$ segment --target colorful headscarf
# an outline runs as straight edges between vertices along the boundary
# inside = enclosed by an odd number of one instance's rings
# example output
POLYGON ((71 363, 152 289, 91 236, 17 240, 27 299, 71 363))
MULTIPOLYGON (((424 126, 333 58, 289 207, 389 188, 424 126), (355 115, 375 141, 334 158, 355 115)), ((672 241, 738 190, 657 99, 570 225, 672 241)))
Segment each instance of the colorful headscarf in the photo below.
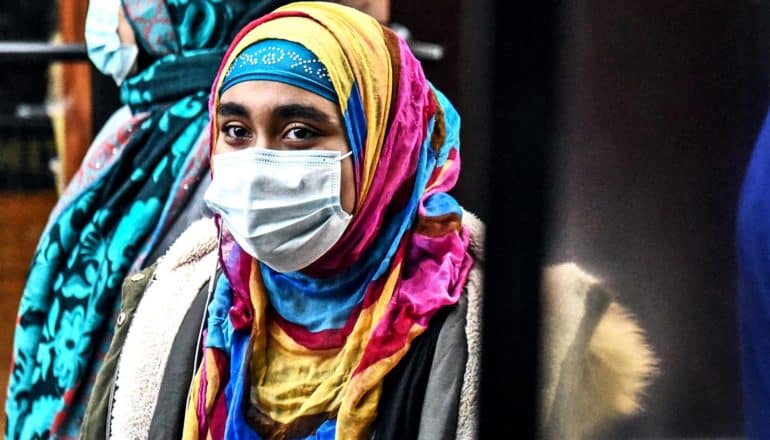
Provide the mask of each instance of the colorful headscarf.
POLYGON ((224 79, 238 57, 260 40, 281 39, 300 44, 317 57, 329 73, 345 123, 354 161, 357 201, 353 219, 343 236, 326 255, 301 272, 278 273, 248 255, 224 231, 219 258, 227 278, 220 279, 210 308, 203 363, 195 378, 185 423, 185 438, 260 438, 274 436, 353 439, 364 436, 375 417, 384 376, 394 368, 437 311, 458 301, 473 261, 467 250, 469 236, 461 224, 462 208, 447 192, 456 184, 459 171, 459 117, 449 101, 426 80, 421 67, 404 40, 372 18, 352 8, 324 2, 295 2, 249 24, 239 33, 225 55, 210 95, 211 145, 215 145, 217 134, 216 110, 224 79))
POLYGON ((207 102, 211 83, 227 44, 244 23, 282 4, 286 0, 266 0, 247 2, 240 0, 122 0, 122 6, 149 65, 122 84, 121 100, 132 109, 133 116, 105 135, 102 142, 93 144, 77 173, 58 202, 39 241, 21 298, 14 338, 13 356, 6 402, 6 438, 77 438, 91 386, 113 334, 114 318, 120 306, 120 285, 128 273, 143 267, 185 205, 200 179, 208 172, 207 102))

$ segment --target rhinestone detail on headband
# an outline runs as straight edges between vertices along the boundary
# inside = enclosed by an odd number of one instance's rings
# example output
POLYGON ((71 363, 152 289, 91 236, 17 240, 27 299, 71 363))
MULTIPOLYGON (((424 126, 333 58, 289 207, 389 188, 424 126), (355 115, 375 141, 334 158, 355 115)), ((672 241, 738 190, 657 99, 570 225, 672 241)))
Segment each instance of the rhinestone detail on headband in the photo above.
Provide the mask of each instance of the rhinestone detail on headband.
POLYGON ((301 69, 305 75, 313 75, 323 81, 330 81, 329 73, 326 68, 317 57, 307 58, 293 50, 270 45, 262 48, 253 53, 242 52, 231 65, 228 70, 226 75, 229 75, 233 69, 239 69, 261 65, 275 65, 284 62, 285 57, 292 61, 286 65, 291 69, 301 69))

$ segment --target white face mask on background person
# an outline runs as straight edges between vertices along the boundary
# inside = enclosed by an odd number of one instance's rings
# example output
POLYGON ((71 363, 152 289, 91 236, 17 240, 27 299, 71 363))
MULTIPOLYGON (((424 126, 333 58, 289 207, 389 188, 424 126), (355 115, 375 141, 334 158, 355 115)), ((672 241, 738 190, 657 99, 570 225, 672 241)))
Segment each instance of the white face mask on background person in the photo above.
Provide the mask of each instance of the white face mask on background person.
POLYGON ((342 236, 352 216, 344 211, 340 203, 341 169, 340 162, 353 152, 342 155, 339 151, 319 150, 273 150, 258 148, 247 149, 214 155, 212 159, 213 178, 204 196, 204 200, 211 210, 220 215, 235 240, 244 251, 273 269, 282 273, 296 271, 308 266, 326 253, 342 236))
POLYGON ((125 43, 121 41, 118 32, 120 8, 122 7, 120 0, 90 0, 88 8, 85 25, 85 37, 88 55, 95 67, 104 74, 111 76, 119 87, 134 68, 138 54, 138 47, 134 44, 125 43))

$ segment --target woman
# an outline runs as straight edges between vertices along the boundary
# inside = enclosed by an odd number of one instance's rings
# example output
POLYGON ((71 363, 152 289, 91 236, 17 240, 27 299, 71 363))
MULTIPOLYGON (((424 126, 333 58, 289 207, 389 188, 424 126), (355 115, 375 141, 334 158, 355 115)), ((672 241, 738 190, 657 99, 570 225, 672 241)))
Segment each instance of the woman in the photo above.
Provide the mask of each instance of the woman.
MULTIPOLYGON (((325 3, 297 3, 281 9, 243 29, 226 55, 211 94, 213 177, 205 198, 225 230, 220 259, 231 294, 225 293, 232 325, 209 326, 209 335, 220 334, 223 343, 208 342, 203 362, 195 378, 185 425, 185 435, 275 437, 362 438, 370 434, 384 392, 383 379, 400 362, 437 313, 458 303, 474 261, 469 252, 469 230, 462 227, 462 208, 447 192, 456 184, 459 168, 459 118, 449 101, 428 83, 406 43, 374 20, 352 9, 325 3), (228 376, 231 391, 220 381, 228 376)), ((425 393, 416 385, 408 385, 396 405, 422 402, 425 393)), ((398 417, 382 426, 385 432, 399 421, 398 417)), ((459 394, 448 393, 447 400, 456 400, 459 394)))
MULTIPOLYGON (((223 58, 210 95, 212 180, 204 198, 216 217, 195 222, 156 264, 125 280, 124 295, 142 297, 137 301, 125 301, 118 330, 96 381, 104 386, 92 394, 86 418, 90 437, 169 438, 474 438, 476 429, 482 224, 448 195, 459 174, 459 118, 449 100, 428 82, 405 41, 370 17, 348 7, 324 2, 303 2, 287 5, 247 25, 235 38, 223 58)), ((634 351, 637 359, 624 365, 636 370, 606 369, 607 376, 619 376, 621 393, 603 388, 602 420, 634 411, 652 356, 631 320, 619 317, 633 337, 615 346, 611 359, 625 359, 618 347, 634 351)), ((549 374, 548 401, 565 402, 563 393, 581 391, 560 382, 571 373, 561 367, 567 352, 579 366, 592 331, 608 304, 606 296, 582 314, 571 313, 574 326, 555 319, 561 334, 586 337, 582 344, 565 336, 556 345, 570 349, 550 352, 550 364, 559 367, 549 374)), ((556 290, 578 292, 573 301, 581 307, 596 281, 572 267, 553 272, 561 277, 556 290)), ((588 420, 581 420, 580 429, 564 423, 562 407, 549 410, 549 432, 587 432, 588 420)), ((590 401, 595 394, 585 393, 580 399, 590 401)))
MULTIPOLYGON (((466 360, 464 291, 472 266, 469 229, 462 225, 463 209, 447 192, 456 184, 459 168, 459 117, 445 96, 431 86, 404 40, 369 16, 351 8, 323 1, 291 4, 251 23, 242 30, 226 52, 210 95, 212 180, 205 196, 215 214, 221 235, 217 260, 210 258, 217 235, 196 223, 159 262, 133 318, 115 368, 99 375, 113 378, 112 397, 105 413, 111 433, 158 432, 158 411, 172 388, 188 387, 190 378, 169 389, 171 377, 141 363, 148 355, 148 339, 158 348, 161 370, 177 368, 181 363, 168 360, 197 343, 194 336, 184 348, 177 343, 188 312, 175 310, 175 304, 194 305, 202 274, 210 273, 216 260, 224 273, 212 284, 202 360, 193 382, 184 433, 189 438, 209 432, 216 438, 247 435, 253 438, 318 435, 323 438, 361 438, 372 432, 395 436, 442 430, 455 436, 466 360), (447 355, 442 393, 425 393, 426 386, 439 389, 437 371, 430 371, 435 345, 448 344, 447 355), (140 337, 171 320, 177 328, 140 337), (152 400, 141 405, 150 383, 152 400), (170 296, 174 304, 157 305, 170 296), (434 422, 418 416, 434 414, 434 422), (243 402, 255 402, 242 412, 243 402), (154 289, 166 285, 162 295, 154 289)), ((92 400, 110 393, 94 392, 92 400)))

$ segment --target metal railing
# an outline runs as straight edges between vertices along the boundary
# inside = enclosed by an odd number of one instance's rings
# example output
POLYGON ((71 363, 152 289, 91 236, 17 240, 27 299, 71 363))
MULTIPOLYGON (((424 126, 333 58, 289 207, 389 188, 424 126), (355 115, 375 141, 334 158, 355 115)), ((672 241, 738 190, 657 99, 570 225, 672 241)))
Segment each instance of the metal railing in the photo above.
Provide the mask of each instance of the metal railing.
MULTIPOLYGON (((41 102, 19 102, 12 114, 0 114, 0 189, 11 190, 21 190, 51 188, 55 186, 55 175, 51 168, 52 161, 56 156, 55 134, 52 121, 45 110, 46 103, 41 102)), ((49 64, 53 62, 81 62, 88 61, 85 44, 73 44, 23 41, 2 41, 0 45, 0 66, 11 66, 31 63, 42 64, 49 64)))
MULTIPOLYGON (((18 41, 0 42, 0 62, 14 62, 32 59, 45 62, 62 61, 87 61, 86 45, 82 43, 53 43, 18 41)), ((444 47, 438 44, 413 39, 409 29, 399 23, 391 23, 390 27, 405 39, 418 59, 433 61, 439 61, 444 57, 445 51, 444 47)))
POLYGON ((13 63, 25 61, 47 62, 88 61, 85 43, 53 43, 39 42, 17 41, 4 41, 0 43, 0 63, 13 63))

